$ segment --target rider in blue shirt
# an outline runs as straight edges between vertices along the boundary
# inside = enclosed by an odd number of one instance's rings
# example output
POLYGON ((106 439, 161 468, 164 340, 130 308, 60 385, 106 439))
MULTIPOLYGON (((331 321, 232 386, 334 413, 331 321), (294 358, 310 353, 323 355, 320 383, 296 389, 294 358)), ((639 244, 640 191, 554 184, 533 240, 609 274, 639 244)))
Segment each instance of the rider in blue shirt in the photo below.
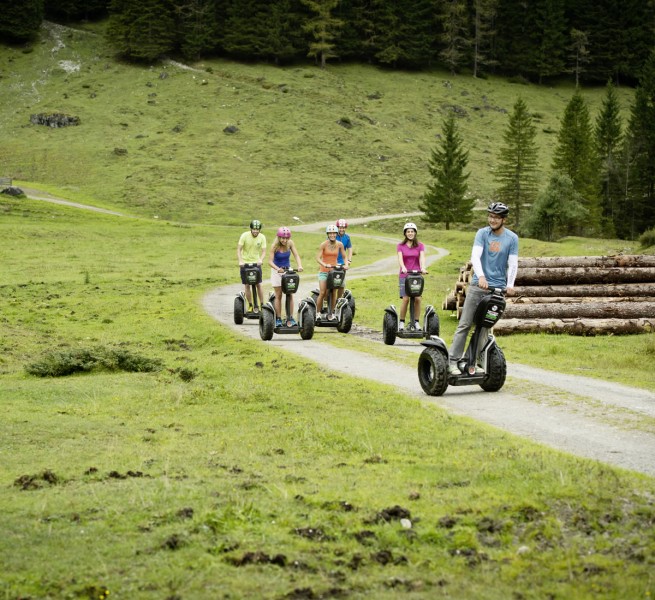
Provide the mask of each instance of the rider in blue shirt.
MULTIPOLYGON (((339 219, 335 222, 338 229, 336 240, 342 243, 346 253, 347 266, 349 267, 352 261, 353 248, 350 236, 346 233, 346 229, 348 226, 348 222, 344 219, 339 219)), ((337 288, 337 300, 342 297, 345 291, 345 280, 344 282, 344 286, 337 288)), ((337 260, 338 265, 344 265, 344 259, 339 252, 337 260)))
POLYGON ((456 363, 462 357, 468 334, 473 322, 477 306, 492 287, 506 289, 508 297, 512 295, 518 268, 518 236, 504 226, 509 213, 509 208, 501 202, 493 202, 488 207, 488 226, 478 230, 475 237, 471 258, 474 275, 468 287, 462 313, 449 352, 449 373, 453 375, 462 374, 456 363))

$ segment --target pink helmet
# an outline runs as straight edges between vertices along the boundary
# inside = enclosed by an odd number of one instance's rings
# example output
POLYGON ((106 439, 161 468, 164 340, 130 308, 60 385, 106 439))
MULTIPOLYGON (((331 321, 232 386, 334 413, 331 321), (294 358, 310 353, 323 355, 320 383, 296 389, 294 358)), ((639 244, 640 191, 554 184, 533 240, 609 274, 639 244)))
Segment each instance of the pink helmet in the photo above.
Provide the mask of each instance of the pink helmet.
POLYGON ((284 227, 279 227, 277 231, 277 236, 281 238, 290 238, 291 236, 291 230, 287 227, 282 226, 284 227))
POLYGON ((343 228, 347 228, 348 226, 348 222, 344 219, 338 219, 336 222, 336 226, 340 228, 343 227, 343 228))

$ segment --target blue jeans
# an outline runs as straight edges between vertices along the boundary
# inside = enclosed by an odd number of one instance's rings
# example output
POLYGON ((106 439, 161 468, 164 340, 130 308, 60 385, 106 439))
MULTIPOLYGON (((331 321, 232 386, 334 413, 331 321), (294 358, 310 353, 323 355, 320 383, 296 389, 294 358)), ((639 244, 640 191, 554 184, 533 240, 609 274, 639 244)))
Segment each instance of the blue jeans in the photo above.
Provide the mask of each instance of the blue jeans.
MULTIPOLYGON (((450 363, 455 364, 463 355, 469 331, 472 325, 477 307, 483 298, 489 294, 489 290, 485 290, 475 285, 470 284, 467 289, 466 296, 460 320, 455 332, 451 346, 449 350, 450 363)), ((483 331, 481 339, 485 339, 485 335, 483 331)))

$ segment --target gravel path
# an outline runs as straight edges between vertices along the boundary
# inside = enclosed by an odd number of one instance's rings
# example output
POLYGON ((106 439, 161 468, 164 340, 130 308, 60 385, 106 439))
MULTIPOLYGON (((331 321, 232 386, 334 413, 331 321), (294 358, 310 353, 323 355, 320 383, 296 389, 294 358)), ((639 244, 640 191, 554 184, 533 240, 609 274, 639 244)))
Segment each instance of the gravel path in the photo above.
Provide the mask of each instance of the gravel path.
MULTIPOLYGON (((443 397, 426 396, 420 387, 415 366, 410 367, 362 352, 340 348, 337 352, 330 352, 330 369, 387 384, 460 415, 467 416, 563 451, 655 477, 655 429, 652 422, 640 427, 640 420, 655 418, 655 394, 648 391, 580 376, 570 376, 514 363, 508 364, 508 378, 505 387, 497 393, 487 393, 477 386, 449 387, 443 397)), ((248 337, 260 340, 257 320, 247 320, 240 327, 233 323, 233 306, 235 296, 243 287, 236 284, 212 290, 202 300, 204 309, 219 322, 248 337)), ((328 335, 342 335, 332 329, 317 328, 313 340, 303 341, 300 336, 278 335, 266 343, 323 364, 327 345, 320 340, 328 335)), ((349 271, 349 278, 396 272, 397 264, 395 254, 389 258, 349 271)), ((354 326, 349 335, 359 335, 382 345, 382 333, 354 326)), ((394 346, 400 352, 414 352, 417 357, 423 347, 417 342, 399 339, 394 346)), ((446 250, 428 247, 428 257, 431 262, 446 254, 446 250)), ((322 229, 325 223, 295 226, 293 230, 314 231, 322 229)), ((303 297, 314 283, 314 273, 303 282, 309 280, 306 289, 300 292, 303 297)))

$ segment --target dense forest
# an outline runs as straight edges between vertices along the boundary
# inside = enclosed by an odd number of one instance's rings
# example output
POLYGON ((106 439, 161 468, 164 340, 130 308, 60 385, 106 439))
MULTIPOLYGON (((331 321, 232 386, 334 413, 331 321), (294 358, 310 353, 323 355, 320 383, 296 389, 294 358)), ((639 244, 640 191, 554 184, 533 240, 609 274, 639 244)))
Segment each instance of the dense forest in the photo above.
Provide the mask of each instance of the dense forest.
POLYGON ((163 56, 180 56, 189 60, 213 56, 274 62, 280 64, 313 59, 323 66, 328 61, 357 61, 405 69, 419 69, 436 66, 480 76, 491 73, 522 77, 534 83, 566 75, 582 82, 634 84, 655 42, 655 0, 443 0, 27 0, 17 3, 12 0, 0 0, 3 18, 0 24, 0 39, 7 42, 28 41, 36 35, 43 19, 66 21, 110 17, 108 35, 118 54, 128 59, 151 61, 163 56))

